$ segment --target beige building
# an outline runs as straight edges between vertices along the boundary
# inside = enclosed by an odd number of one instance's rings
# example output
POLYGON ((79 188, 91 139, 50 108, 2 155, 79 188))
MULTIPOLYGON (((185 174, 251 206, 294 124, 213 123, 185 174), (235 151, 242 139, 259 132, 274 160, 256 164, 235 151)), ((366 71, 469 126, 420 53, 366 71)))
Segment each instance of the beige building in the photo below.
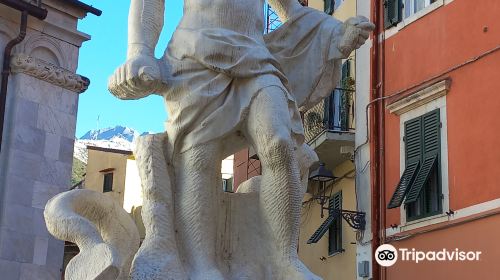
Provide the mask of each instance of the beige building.
MULTIPOLYGON (((101 192, 120 203, 126 211, 132 215, 139 229, 141 240, 145 235, 145 231, 140 214, 142 206, 142 191, 140 179, 135 159, 131 151, 125 150, 87 146, 88 153, 88 157, 84 187, 83 188, 101 192)), ((233 183, 233 155, 222 161, 222 166, 221 173, 223 184, 222 188, 226 191, 231 192, 233 183)))
MULTIPOLYGON (((145 229, 140 214, 142 203, 142 193, 139 175, 133 154, 128 150, 124 150, 91 146, 87 146, 88 156, 85 177, 83 181, 72 187, 77 188, 82 188, 104 193, 104 194, 117 201, 133 218, 138 228, 141 239, 145 237, 145 229)), ((74 243, 66 242, 65 244, 63 270, 65 269, 68 263, 79 251, 78 247, 74 243)))
MULTIPOLYGON (((299 255, 302 260, 313 272, 327 280, 347 280, 356 279, 356 260, 357 240, 361 234, 347 221, 353 217, 357 217, 357 205, 355 185, 356 168, 353 162, 355 134, 355 101, 354 74, 355 56, 354 51, 349 58, 343 62, 341 81, 331 96, 304 114, 304 126, 306 134, 306 140, 317 153, 321 162, 325 164, 326 169, 331 170, 335 179, 327 183, 323 189, 318 181, 310 180, 307 194, 304 198, 299 245, 299 255), (346 216, 338 215, 333 209, 340 209, 346 216), (329 198, 321 205, 321 195, 329 198), (330 216, 336 216, 331 218, 329 223, 330 216)), ((326 12, 343 21, 356 15, 356 0, 335 1, 309 0, 309 6, 326 12)))
POLYGON ((145 230, 141 219, 140 212, 142 205, 142 192, 139 174, 137 168, 135 159, 131 151, 125 150, 87 146, 88 156, 84 188, 103 193, 111 198, 116 200, 126 211, 132 215, 139 229, 141 238, 145 237, 145 230))
MULTIPOLYGON (((331 214, 328 210, 324 209, 324 218, 321 218, 321 206, 315 197, 318 193, 318 183, 310 182, 309 190, 304 199, 300 234, 299 241, 300 245, 299 250, 299 255, 301 259, 312 271, 326 280, 346 279, 354 279, 356 273, 355 269, 356 255, 356 233, 354 229, 348 225, 346 221, 340 218, 331 225, 329 229, 317 243, 308 244, 308 241, 328 218, 331 214)), ((355 210, 356 199, 354 173, 355 173, 354 164, 348 160, 340 164, 333 170, 333 174, 340 177, 327 186, 325 193, 330 199, 324 207, 339 207, 345 210, 355 210)))
POLYGON ((103 192, 119 202, 120 204, 124 205, 125 188, 125 184, 127 172, 127 162, 133 158, 131 151, 97 147, 91 146, 87 146, 88 153, 88 157, 85 180, 85 188, 100 192, 103 192))

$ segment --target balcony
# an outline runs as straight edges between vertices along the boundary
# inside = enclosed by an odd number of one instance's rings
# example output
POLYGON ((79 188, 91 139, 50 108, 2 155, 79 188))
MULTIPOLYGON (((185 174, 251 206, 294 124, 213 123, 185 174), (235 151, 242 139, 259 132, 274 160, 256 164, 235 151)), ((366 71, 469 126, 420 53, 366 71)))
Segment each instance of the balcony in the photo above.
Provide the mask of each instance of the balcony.
POLYGON ((321 161, 325 163, 329 168, 333 168, 344 161, 349 158, 349 154, 341 155, 341 147, 350 147, 345 150, 348 150, 354 146, 355 136, 355 90, 338 88, 326 99, 309 110, 304 113, 304 125, 306 142, 316 151, 321 161))

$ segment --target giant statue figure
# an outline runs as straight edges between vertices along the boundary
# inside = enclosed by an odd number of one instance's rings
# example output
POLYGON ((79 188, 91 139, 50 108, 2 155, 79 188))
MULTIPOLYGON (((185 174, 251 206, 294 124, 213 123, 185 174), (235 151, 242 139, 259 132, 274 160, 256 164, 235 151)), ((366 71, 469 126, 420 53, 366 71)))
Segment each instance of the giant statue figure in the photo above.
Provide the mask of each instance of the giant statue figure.
MULTIPOLYGON (((99 219, 110 219, 102 215, 92 216, 88 212, 112 212, 93 204, 93 211, 68 206, 81 196, 80 200, 98 200, 82 190, 79 194, 62 194, 50 201, 46 210, 46 218, 51 234, 87 247, 89 231, 116 256, 115 271, 97 272, 93 274, 112 279, 186 279, 198 280, 239 279, 318 279, 298 258, 297 249, 301 205, 309 168, 317 156, 304 142, 304 133, 299 111, 308 109, 329 95, 339 81, 341 60, 365 42, 375 26, 362 17, 352 18, 343 23, 326 14, 300 5, 297 0, 267 0, 284 24, 272 33, 264 35, 264 0, 184 0, 184 14, 161 59, 155 59, 154 52, 163 24, 165 0, 132 0, 129 17, 128 59, 110 78, 109 89, 117 97, 123 99, 140 99, 152 94, 163 95, 168 113, 165 134, 145 136, 137 141, 136 156, 141 175, 144 201, 142 216, 146 229, 146 237, 138 251, 129 244, 122 249, 107 232, 115 232, 99 219), (257 212, 256 226, 236 222, 248 235, 237 237, 239 249, 230 260, 222 264, 218 238, 231 238, 219 227, 221 194, 221 160, 249 146, 254 148, 262 164, 262 175, 247 182, 240 189, 257 192, 245 213, 228 214, 242 220, 257 212), (73 224, 60 222, 70 216, 86 220, 85 226, 93 229, 70 228, 73 224), (260 253, 253 254, 250 240, 257 241, 260 253), (63 206, 68 217, 52 217, 63 206)), ((243 205, 245 197, 235 194, 227 198, 243 205)), ((87 279, 84 272, 74 270, 74 279, 87 279)), ((74 260, 80 265, 91 260, 90 253, 88 259, 74 260)), ((136 234, 130 233, 131 240, 136 234)))

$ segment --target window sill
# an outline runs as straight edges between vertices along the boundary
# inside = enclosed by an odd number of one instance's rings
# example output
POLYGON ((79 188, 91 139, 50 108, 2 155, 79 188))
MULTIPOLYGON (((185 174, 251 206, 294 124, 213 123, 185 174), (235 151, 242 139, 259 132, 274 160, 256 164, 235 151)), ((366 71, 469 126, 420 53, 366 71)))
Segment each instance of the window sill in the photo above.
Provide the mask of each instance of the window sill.
POLYGON ((340 249, 340 250, 328 255, 328 258, 337 256, 343 254, 345 251, 345 249, 340 249))
POLYGON ((446 4, 444 0, 437 0, 437 1, 433 3, 414 14, 409 16, 410 17, 405 18, 395 26, 389 28, 384 32, 385 38, 386 39, 396 34, 407 26, 423 17, 432 12, 440 7, 445 5, 446 4))
POLYGON ((449 219, 448 215, 444 213, 440 213, 435 215, 422 218, 415 220, 409 221, 400 227, 400 232, 402 232, 419 228, 443 222, 450 220, 449 219))

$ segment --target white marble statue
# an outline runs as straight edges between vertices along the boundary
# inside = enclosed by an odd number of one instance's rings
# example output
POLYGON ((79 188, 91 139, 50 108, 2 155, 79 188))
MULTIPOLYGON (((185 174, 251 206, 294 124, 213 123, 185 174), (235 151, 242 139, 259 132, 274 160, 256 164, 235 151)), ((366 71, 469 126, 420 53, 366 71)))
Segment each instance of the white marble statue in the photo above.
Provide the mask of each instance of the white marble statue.
POLYGON ((163 96, 169 116, 165 134, 145 136, 139 139, 135 152, 142 182, 144 203, 142 215, 146 229, 146 237, 134 258, 130 272, 130 279, 208 279, 320 279, 308 270, 298 258, 297 247, 301 204, 310 165, 318 158, 304 142, 304 134, 299 111, 312 107, 330 94, 339 80, 341 60, 365 42, 374 26, 362 17, 354 17, 343 23, 319 11, 302 6, 295 0, 268 0, 284 23, 281 27, 264 36, 264 0, 185 0, 183 17, 161 59, 154 58, 154 50, 163 26, 164 0, 132 0, 129 18, 128 60, 110 77, 109 90, 120 99, 136 99, 158 94, 163 96), (248 146, 254 147, 262 163, 262 175, 244 183, 237 194, 222 194, 220 172, 222 159, 248 146))
POLYGON ((127 280, 133 257, 139 246, 139 233, 132 219, 117 202, 99 193, 89 190, 72 190, 55 196, 47 203, 44 214, 48 230, 54 237, 75 243, 80 248, 80 253, 72 259, 66 268, 65 279, 69 280, 98 279, 114 279, 127 280))

